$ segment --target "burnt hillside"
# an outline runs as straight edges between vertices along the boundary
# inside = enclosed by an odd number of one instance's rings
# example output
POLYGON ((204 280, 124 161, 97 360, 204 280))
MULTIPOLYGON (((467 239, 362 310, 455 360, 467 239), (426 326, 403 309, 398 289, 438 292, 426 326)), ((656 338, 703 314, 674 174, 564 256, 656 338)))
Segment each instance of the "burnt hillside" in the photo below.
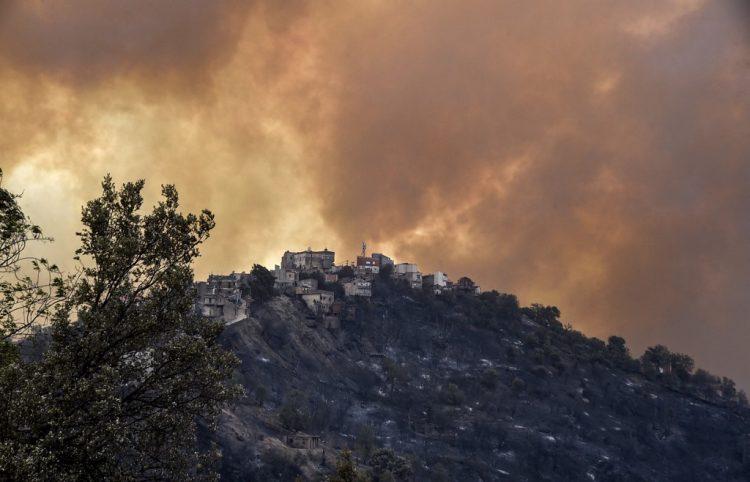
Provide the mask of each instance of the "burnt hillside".
POLYGON ((248 396, 223 412, 218 430, 211 436, 224 451, 220 469, 225 480, 320 480, 331 472, 338 450, 348 447, 374 480, 649 480, 747 480, 749 472, 743 462, 749 455, 743 442, 750 431, 744 397, 730 382, 693 369, 690 358, 656 349, 642 362, 631 358, 619 337, 606 342, 586 337, 558 321, 559 313, 552 307, 519 308, 514 296, 495 293, 436 296, 383 279, 376 282, 372 299, 350 300, 355 307, 339 329, 327 327, 293 297, 279 296, 253 309, 253 317, 227 326, 221 341, 242 359, 234 379, 246 387, 248 396), (310 449, 288 447, 286 436, 297 431, 320 437, 320 446, 310 449))

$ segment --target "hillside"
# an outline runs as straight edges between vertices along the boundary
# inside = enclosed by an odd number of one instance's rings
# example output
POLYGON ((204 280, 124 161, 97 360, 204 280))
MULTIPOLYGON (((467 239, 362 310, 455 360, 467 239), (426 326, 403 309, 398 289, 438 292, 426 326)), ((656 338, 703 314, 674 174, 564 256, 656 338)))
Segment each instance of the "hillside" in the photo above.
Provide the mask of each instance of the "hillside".
POLYGON ((356 308, 339 329, 325 328, 298 299, 281 295, 253 309, 252 317, 227 326, 221 341, 242 360, 234 379, 246 387, 248 396, 224 411, 217 431, 210 436, 222 449, 221 473, 226 480, 320 480, 332 470, 339 449, 350 447, 362 471, 370 471, 376 480, 681 480, 745 480, 750 473, 742 461, 750 455, 744 442, 750 429, 743 397, 732 391, 734 386, 688 366, 680 371, 679 354, 667 369, 631 359, 618 337, 607 343, 587 337, 557 321, 558 310, 548 307, 519 308, 514 296, 497 294, 436 296, 382 279, 375 282, 373 298, 349 300, 356 308), (297 431, 320 437, 319 449, 294 449, 285 444, 287 435, 297 431))

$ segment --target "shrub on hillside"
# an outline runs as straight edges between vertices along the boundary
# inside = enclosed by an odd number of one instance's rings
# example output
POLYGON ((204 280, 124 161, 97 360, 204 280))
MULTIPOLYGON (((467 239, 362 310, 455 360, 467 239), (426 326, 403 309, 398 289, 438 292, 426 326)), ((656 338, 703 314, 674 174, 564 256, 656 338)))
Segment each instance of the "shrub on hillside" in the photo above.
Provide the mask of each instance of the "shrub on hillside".
POLYGON ((526 384, 524 380, 518 377, 516 377, 512 380, 511 384, 511 388, 512 390, 515 394, 519 394, 523 392, 526 388, 526 384))
POLYGON ((442 392, 442 398, 445 403, 449 405, 458 406, 463 404, 466 398, 464 393, 457 385, 453 383, 449 383, 442 392))
POLYGON ((385 448, 374 451, 367 464, 372 468, 373 482, 398 481, 406 481, 411 480, 412 474, 412 468, 405 458, 396 455, 392 449, 385 448))
POLYGON ((480 378, 480 383, 482 387, 489 391, 494 391, 497 387, 499 379, 499 375, 497 371, 493 368, 487 368, 482 374, 480 378))
POLYGON ((303 431, 307 430, 310 424, 310 415, 308 410, 306 397, 300 392, 295 390, 288 394, 283 404, 279 410, 278 415, 279 423, 286 429, 294 431, 303 431))
POLYGON ((263 317, 260 321, 261 335, 268 345, 275 350, 280 349, 288 343, 290 338, 290 329, 284 321, 273 318, 263 317))

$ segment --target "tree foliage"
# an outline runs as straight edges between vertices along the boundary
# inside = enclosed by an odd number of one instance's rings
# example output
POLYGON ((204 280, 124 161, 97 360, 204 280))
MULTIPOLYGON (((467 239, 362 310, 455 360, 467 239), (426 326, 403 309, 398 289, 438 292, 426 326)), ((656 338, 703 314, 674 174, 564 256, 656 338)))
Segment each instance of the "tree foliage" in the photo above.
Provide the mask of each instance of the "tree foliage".
POLYGON ((685 354, 675 353, 671 353, 670 358, 670 371, 682 381, 685 382, 689 381, 694 368, 694 360, 689 356, 685 354))
POLYGON ((251 289, 251 296, 258 302, 262 303, 271 299, 275 294, 274 283, 275 285, 275 277, 268 269, 263 266, 258 264, 254 264, 251 273, 250 287, 251 289))
POLYGON ((83 266, 79 277, 69 284, 64 301, 57 305, 48 331, 52 341, 40 361, 31 363, 17 362, 4 366, 0 378, 0 411, 6 417, 0 429, 0 479, 41 480, 55 473, 55 480, 106 479, 131 480, 211 477, 208 465, 210 454, 196 452, 196 425, 199 419, 211 422, 224 402, 237 395, 237 390, 225 383, 237 359, 215 343, 222 327, 194 314, 191 263, 199 255, 198 248, 215 224, 211 212, 205 211, 198 215, 180 213, 176 188, 170 185, 162 187, 162 199, 149 214, 141 214, 143 181, 125 184, 118 190, 109 176, 104 178, 102 196, 86 204, 82 213, 81 247, 76 253, 83 266))
POLYGON ((306 398, 302 392, 298 391, 292 391, 288 396, 279 411, 278 415, 279 421, 284 428, 294 431, 303 431, 309 429, 310 417, 306 398))
POLYGON ((391 481, 404 481, 411 480, 412 474, 412 469, 406 460, 402 457, 398 456, 391 449, 383 448, 375 451, 370 458, 368 464, 372 467, 373 471, 374 481, 378 482, 391 481))
POLYGON ((664 346, 662 344, 647 348, 641 358, 642 366, 645 374, 650 377, 656 377, 670 372, 671 367, 670 363, 671 359, 671 352, 664 346))
POLYGON ((532 320, 537 323, 544 326, 560 328, 563 327, 559 320, 561 313, 557 307, 553 306, 547 306, 539 304, 533 304, 529 307, 522 308, 522 313, 527 316, 532 320))
POLYGON ((369 480, 367 476, 359 472, 349 450, 343 450, 339 455, 336 464, 335 473, 328 478, 328 482, 366 482, 369 480))
POLYGON ((44 243, 52 240, 44 236, 40 227, 32 223, 23 212, 18 202, 19 196, 2 187, 2 170, 0 170, 0 364, 11 361, 9 357, 18 356, 13 341, 32 332, 39 322, 47 319, 57 304, 65 297, 65 280, 58 267, 43 258, 30 256, 24 251, 32 243, 44 243))
POLYGON ((376 445, 377 441, 372 425, 365 424, 360 426, 357 432, 355 442, 355 447, 360 454, 366 458, 370 456, 376 445))

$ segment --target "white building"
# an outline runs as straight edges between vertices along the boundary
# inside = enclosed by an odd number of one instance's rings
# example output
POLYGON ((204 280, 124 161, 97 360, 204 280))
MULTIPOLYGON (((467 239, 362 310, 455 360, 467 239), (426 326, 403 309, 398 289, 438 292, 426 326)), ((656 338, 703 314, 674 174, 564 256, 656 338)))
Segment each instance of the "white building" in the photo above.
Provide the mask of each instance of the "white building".
POLYGON ((450 281, 447 274, 443 272, 438 271, 432 274, 423 276, 423 284, 426 289, 432 289, 436 294, 440 293, 451 285, 450 281))
POLYGON ((417 265, 413 263, 400 263, 395 265, 394 272, 395 277, 406 280, 410 283, 411 287, 417 289, 422 287, 422 276, 418 269, 417 265))
POLYGON ((449 279, 447 274, 443 272, 438 271, 433 274, 433 285, 443 288, 448 287, 449 279))
POLYGON ((344 289, 346 296, 354 296, 371 297, 372 293, 372 287, 371 282, 363 279, 355 279, 350 281, 343 284, 344 289))
POLYGON ((410 273, 419 273, 417 265, 413 263, 400 263, 395 265, 394 272, 399 275, 404 275, 410 273))

